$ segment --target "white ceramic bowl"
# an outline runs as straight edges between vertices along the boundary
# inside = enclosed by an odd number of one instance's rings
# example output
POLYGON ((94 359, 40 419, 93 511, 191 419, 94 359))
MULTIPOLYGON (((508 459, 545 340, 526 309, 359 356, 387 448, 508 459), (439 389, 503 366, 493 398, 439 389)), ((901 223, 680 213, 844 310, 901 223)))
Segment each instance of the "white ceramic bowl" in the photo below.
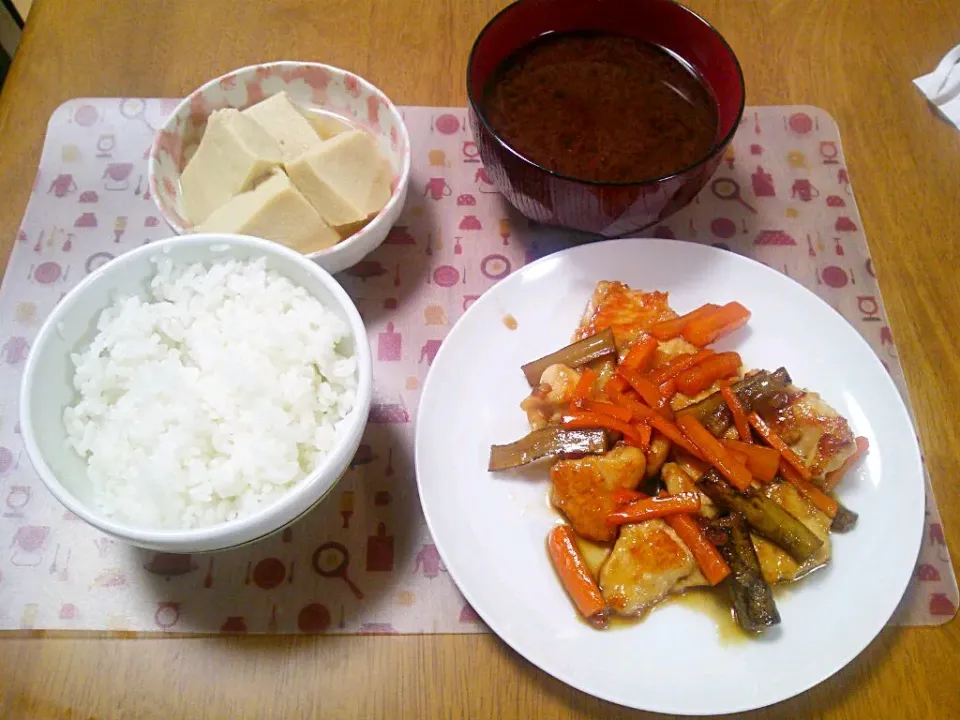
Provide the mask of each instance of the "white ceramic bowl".
POLYGON ((28 357, 22 381, 20 400, 20 424, 23 441, 34 468, 53 495, 73 513, 107 534, 137 546, 174 553, 204 552, 233 547, 259 539, 284 527, 311 509, 331 490, 346 471, 358 447, 366 424, 372 393, 372 363, 365 327, 352 300, 330 274, 302 255, 276 243, 246 236, 218 234, 197 234, 164 240, 137 248, 114 259, 84 279, 60 301, 42 327, 28 357), (66 445, 66 430, 62 419, 65 408, 75 400, 71 355, 92 341, 100 312, 119 294, 143 294, 156 269, 152 259, 162 253, 179 262, 206 261, 217 258, 248 259, 266 257, 267 265, 307 290, 348 324, 358 359, 357 405, 343 422, 336 446, 308 476, 274 503, 249 516, 205 528, 185 530, 146 530, 107 518, 94 504, 84 461, 66 445))
POLYGON ((191 225, 184 217, 180 185, 180 173, 199 142, 210 114, 216 109, 229 108, 243 109, 284 90, 296 103, 310 110, 323 110, 345 118, 354 125, 370 132, 377 138, 381 152, 388 160, 394 172, 393 195, 382 211, 363 228, 331 248, 308 255, 330 273, 339 272, 355 264, 381 244, 401 213, 406 197, 411 165, 409 136, 399 111, 381 91, 360 77, 341 69, 317 63, 282 61, 245 67, 211 80, 187 96, 167 119, 155 138, 149 157, 148 173, 150 190, 161 216, 178 233, 190 233, 191 225))

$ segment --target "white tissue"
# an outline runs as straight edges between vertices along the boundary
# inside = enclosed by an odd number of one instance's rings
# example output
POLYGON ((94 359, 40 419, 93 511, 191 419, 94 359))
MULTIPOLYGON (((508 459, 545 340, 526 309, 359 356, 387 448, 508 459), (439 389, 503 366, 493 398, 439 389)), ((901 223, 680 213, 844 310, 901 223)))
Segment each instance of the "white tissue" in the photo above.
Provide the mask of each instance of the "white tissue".
POLYGON ((947 53, 932 73, 918 78, 913 81, 918 88, 930 101, 944 117, 960 129, 960 44, 947 53))

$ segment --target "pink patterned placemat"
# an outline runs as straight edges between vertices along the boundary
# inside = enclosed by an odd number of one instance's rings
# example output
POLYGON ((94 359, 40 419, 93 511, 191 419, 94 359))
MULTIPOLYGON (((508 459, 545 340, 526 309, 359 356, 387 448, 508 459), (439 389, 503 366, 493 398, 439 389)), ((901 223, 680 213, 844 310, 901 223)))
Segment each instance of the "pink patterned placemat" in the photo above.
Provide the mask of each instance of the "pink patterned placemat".
MULTIPOLYGON (((158 99, 75 99, 52 114, 33 193, 0 292, 0 630, 204 633, 231 632, 456 633, 486 631, 446 573, 420 512, 412 463, 414 423, 421 384, 445 334, 467 307, 497 281, 532 259, 575 242, 574 233, 530 226, 495 193, 477 155, 462 108, 404 108, 415 158, 408 204, 385 246, 339 277, 364 314, 375 356, 375 399, 367 434, 352 467, 329 500, 284 533, 243 549, 210 555, 174 556, 138 550, 110 540, 63 510, 37 479, 22 448, 17 425, 17 391, 24 360, 42 319, 74 283, 120 252, 169 235, 148 194, 145 158, 156 127, 177 101, 158 99)), ((751 107, 717 175, 691 206, 649 234, 719 245, 764 262, 804 284, 839 310, 875 349, 904 393, 903 380, 849 181, 836 125, 826 112, 810 107, 751 107)), ((952 618, 959 598, 934 496, 927 482, 927 525, 915 577, 893 622, 903 625, 935 625, 952 618)))

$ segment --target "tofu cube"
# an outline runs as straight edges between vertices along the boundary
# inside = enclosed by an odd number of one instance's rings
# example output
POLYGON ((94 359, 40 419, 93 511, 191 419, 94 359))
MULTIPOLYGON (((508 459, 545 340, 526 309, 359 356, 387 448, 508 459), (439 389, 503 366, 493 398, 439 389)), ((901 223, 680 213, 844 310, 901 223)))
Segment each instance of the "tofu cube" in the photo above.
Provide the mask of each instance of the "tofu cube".
POLYGON ((287 92, 280 92, 244 110, 243 114, 254 120, 270 134, 279 144, 284 162, 292 160, 320 145, 323 141, 303 112, 291 100, 287 92))
POLYGON ((270 177, 249 191, 238 194, 210 215, 205 222, 195 228, 195 232, 220 232, 246 234, 278 242, 303 253, 308 253, 328 248, 340 241, 340 236, 335 230, 324 223, 319 214, 297 189, 282 170, 275 170, 270 177))
POLYGON ((391 197, 390 175, 386 160, 381 155, 373 136, 363 130, 352 130, 337 135, 291 162, 286 163, 286 169, 291 179, 328 225, 336 227, 357 223, 380 211, 391 197))
POLYGON ((307 118, 314 130, 322 140, 326 140, 344 132, 356 129, 349 122, 336 115, 326 112, 313 112, 307 111, 307 118))
POLYGON ((280 146, 258 123, 234 109, 223 109, 212 112, 198 148, 181 174, 180 182, 185 212, 188 220, 195 225, 202 223, 218 208, 225 204, 236 194, 250 189, 256 181, 282 162, 280 146))

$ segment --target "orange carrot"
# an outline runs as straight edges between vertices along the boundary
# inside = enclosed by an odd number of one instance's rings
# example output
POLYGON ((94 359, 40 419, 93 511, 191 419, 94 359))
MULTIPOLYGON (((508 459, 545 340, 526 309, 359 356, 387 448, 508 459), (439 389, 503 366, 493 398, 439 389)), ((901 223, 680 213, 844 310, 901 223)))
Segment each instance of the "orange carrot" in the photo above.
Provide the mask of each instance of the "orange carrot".
POLYGON ((652 408, 656 408, 661 398, 658 387, 650 381, 635 371, 625 368, 621 365, 617 370, 617 374, 625 380, 648 406, 652 408))
POLYGON ((615 375, 607 381, 604 387, 604 393, 610 398, 617 396, 627 388, 627 383, 623 379, 615 375))
POLYGON ((553 564, 568 595, 582 615, 588 619, 602 617, 606 605, 598 586, 577 547, 573 530, 568 525, 558 525, 549 533, 547 541, 548 551, 553 564))
POLYGON ((682 513, 699 512, 701 501, 699 493, 682 493, 677 495, 638 500, 610 513, 607 517, 607 523, 611 525, 618 525, 641 522, 651 519, 682 513))
POLYGON ((687 395, 694 395, 708 388, 716 381, 736 373, 742 363, 740 356, 735 352, 724 352, 709 357, 678 375, 676 379, 676 385, 679 391, 687 395))
POLYGON ((717 585, 730 574, 731 570, 717 549, 708 539, 697 521, 688 514, 677 514, 664 517, 668 525, 674 530, 681 540, 691 551, 700 566, 704 576, 711 585, 717 585))
POLYGON ((812 476, 800 457, 793 451, 777 433, 764 422, 757 413, 753 412, 748 417, 750 423, 770 446, 776 449, 785 461, 791 465, 804 480, 809 481, 812 476))
POLYGON ((641 437, 642 443, 640 447, 645 450, 649 449, 652 432, 652 427, 649 422, 641 422, 634 425, 641 437))
POLYGON ((563 426, 570 429, 603 428, 621 433, 627 441, 638 446, 642 446, 642 438, 633 426, 616 418, 598 413, 579 411, 575 415, 564 419, 563 426))
POLYGON ((856 437, 856 451, 844 461, 840 467, 832 471, 826 475, 822 484, 824 489, 828 492, 832 491, 841 480, 847 470, 861 458, 869 450, 869 443, 866 437, 856 437))
POLYGON ((733 418, 734 424, 740 438, 743 443, 752 443, 752 437, 746 411, 735 392, 731 388, 728 382, 722 381, 719 384, 721 394, 729 409, 733 418))
POLYGON ((574 400, 583 400, 588 398, 598 377, 598 373, 590 368, 584 368, 574 391, 574 400))
POLYGON ((739 452, 746 456, 746 465, 752 475, 763 482, 771 482, 776 475, 781 455, 773 448, 760 445, 744 443, 736 440, 721 440, 722 444, 730 450, 739 452))
POLYGON ((778 471, 781 476, 796 487, 799 492, 816 507, 832 518, 837 514, 839 506, 836 500, 822 491, 800 475, 792 465, 787 462, 785 458, 781 458, 778 471))
MULTIPOLYGON (((621 406, 608 402, 589 400, 583 400, 579 405, 583 411, 597 413, 609 416, 628 423, 632 420, 632 413, 627 409, 621 406)), ((575 407, 572 414, 577 414, 581 411, 575 407)))
POLYGON ((647 499, 649 496, 641 492, 624 488, 617 488, 612 493, 612 497, 614 502, 619 505, 625 505, 640 500, 647 499))
POLYGON ((747 467, 747 455, 739 450, 733 449, 725 445, 727 452, 736 460, 745 467, 747 467))
POLYGON ((659 344, 656 338, 649 335, 646 335, 636 341, 622 361, 620 362, 620 366, 634 371, 643 372, 648 368, 654 356, 659 344))
POLYGON ((700 451, 703 457, 708 461, 738 489, 745 490, 751 485, 752 479, 751 475, 747 468, 733 458, 723 445, 692 415, 678 417, 677 422, 684 434, 700 451))
POLYGON ((690 322, 703 316, 719 307, 714 304, 707 303, 684 315, 668 320, 662 321, 652 326, 649 331, 652 336, 659 340, 667 340, 680 336, 683 330, 690 322))
POLYGON ((659 393, 668 403, 677 392, 677 387, 674 379, 670 379, 658 386, 659 393))
POLYGON ((687 353, 676 356, 664 364, 648 373, 647 378, 655 384, 659 385, 670 379, 714 354, 714 351, 705 348, 697 353, 687 353))
POLYGON ((683 329, 682 335, 687 341, 696 346, 703 347, 731 333, 746 324, 751 315, 750 311, 738 302, 731 302, 689 322, 683 329))
POLYGON ((631 410, 635 419, 645 422, 657 430, 673 443, 696 457, 704 459, 699 450, 687 439, 676 425, 662 415, 642 403, 630 393, 623 393, 617 399, 617 403, 631 410))

